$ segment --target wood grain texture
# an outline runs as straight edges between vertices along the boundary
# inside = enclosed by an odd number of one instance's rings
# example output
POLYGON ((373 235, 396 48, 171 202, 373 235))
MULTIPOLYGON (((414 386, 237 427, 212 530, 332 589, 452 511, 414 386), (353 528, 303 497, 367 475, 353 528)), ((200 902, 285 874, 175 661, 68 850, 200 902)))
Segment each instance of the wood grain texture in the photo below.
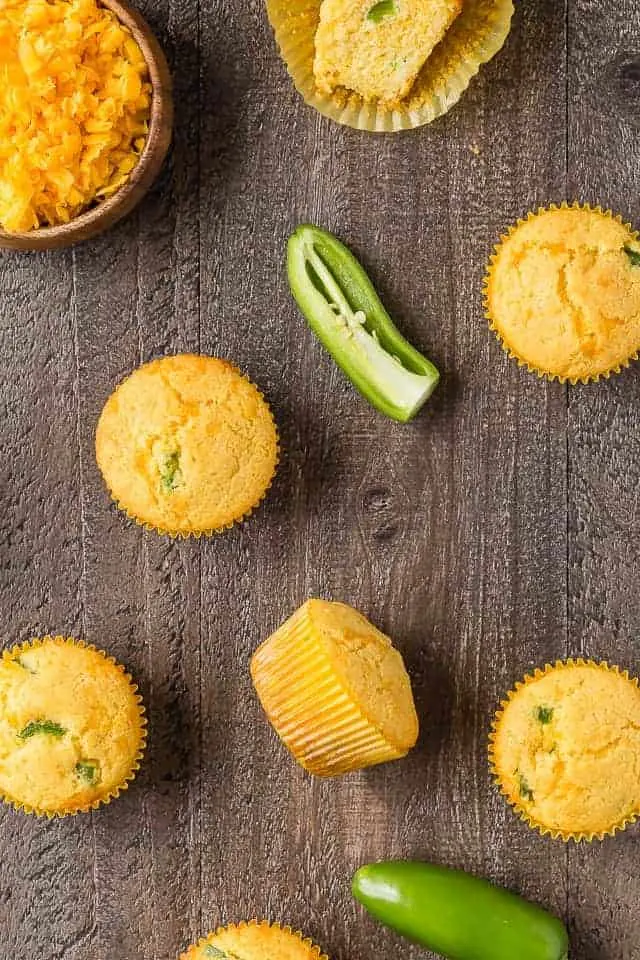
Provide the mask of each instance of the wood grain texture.
POLYGON ((49 630, 80 635, 124 661, 141 686, 150 718, 149 751, 142 773, 122 799, 91 815, 48 824, 0 809, 0 956, 61 960, 173 960, 187 944, 217 924, 261 915, 303 928, 337 960, 428 956, 378 927, 353 903, 350 876, 363 861, 392 856, 424 856, 485 874, 550 907, 568 920, 578 960, 640 960, 638 830, 596 847, 568 848, 533 834, 512 815, 491 785, 485 743, 497 701, 528 669, 567 654, 602 655, 638 672, 638 603, 635 577, 640 450, 635 433, 638 382, 635 369, 606 384, 572 389, 535 380, 505 357, 482 317, 481 281, 492 245, 507 225, 533 207, 568 196, 608 204, 640 224, 635 185, 640 150, 634 67, 639 61, 636 0, 609 5, 593 0, 520 0, 508 44, 447 118, 407 135, 377 138, 333 125, 303 105, 279 60, 261 0, 145 0, 138 5, 167 50, 174 77, 177 114, 171 161, 139 210, 109 233, 70 252, 1 256, 3 409, 0 427, 3 643, 49 630), (284 456, 272 491, 250 522, 209 540, 176 542, 139 530, 109 503, 92 454, 95 422, 115 383, 143 360, 184 349, 230 357, 258 383, 274 408, 284 456), (404 761, 331 782, 314 781, 296 768, 266 723, 251 687, 247 663, 256 644, 310 594, 350 601, 395 638, 411 671, 423 729, 418 748, 404 761), (283 267, 285 238, 304 219, 332 228, 361 256, 401 329, 439 365, 444 379, 422 417, 405 427, 383 420, 357 397, 309 333, 288 293, 283 267))
MULTIPOLYGON (((638 633, 640 605, 634 583, 638 559, 637 510, 640 463, 635 411, 640 400, 640 383, 637 369, 631 369, 592 392, 583 387, 571 392, 568 410, 568 572, 568 640, 571 653, 607 659, 637 674, 640 668, 638 633)), ((639 161, 637 94, 628 83, 640 63, 639 10, 634 0, 606 8, 584 0, 572 5, 568 22, 569 58, 568 195, 612 209, 638 225, 640 213, 635 174, 639 161)), ((569 854, 569 920, 575 940, 583 945, 584 960, 636 960, 640 955, 640 917, 636 868, 640 851, 639 833, 635 830, 614 840, 605 850, 596 847, 572 849, 569 854)))

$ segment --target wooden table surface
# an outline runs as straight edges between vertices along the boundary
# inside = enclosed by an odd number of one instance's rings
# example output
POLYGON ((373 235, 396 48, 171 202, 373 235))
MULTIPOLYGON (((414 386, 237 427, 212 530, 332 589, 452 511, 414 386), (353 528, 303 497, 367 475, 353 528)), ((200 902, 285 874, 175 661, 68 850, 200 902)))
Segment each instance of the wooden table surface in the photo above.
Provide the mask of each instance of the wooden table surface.
POLYGON ((188 943, 219 923, 262 915, 304 928, 337 960, 426 957, 374 924, 352 901, 348 886, 355 867, 374 858, 420 856, 482 873, 546 905, 568 921, 575 960, 640 959, 640 832, 636 828, 602 844, 564 846, 528 831, 499 798, 487 772, 486 743, 490 719, 501 695, 528 669, 565 655, 589 655, 640 671, 640 595, 637 574, 640 472, 639 368, 599 385, 571 388, 539 381, 505 358, 482 316, 481 279, 493 242, 510 222, 538 204, 570 197, 609 206, 640 225, 640 6, 637 0, 520 0, 507 46, 445 119, 413 133, 380 138, 341 128, 304 107, 276 52, 262 0, 146 0, 140 5, 166 46, 176 79, 177 120, 173 158, 140 211, 100 240, 63 253, 0 256, 2 411, 0 424, 1 622, 4 645, 49 631, 84 637, 124 661, 140 683, 150 718, 149 753, 139 778, 122 798, 96 813, 51 822, 0 811, 0 955, 3 960, 173 960, 188 943), (272 403, 282 434, 283 459, 273 491, 250 523, 212 540, 178 542, 140 531, 110 505, 94 460, 95 419, 114 384, 142 361, 181 350, 231 357, 260 385, 272 403), (310 594, 350 601, 390 634, 406 656, 422 721, 421 742, 406 760, 331 782, 314 781, 294 765, 265 721, 251 687, 247 666, 253 648, 310 594), (283 269, 284 240, 305 219, 336 231, 361 256, 402 330, 440 366, 444 380, 425 412, 409 427, 384 420, 358 398, 308 332, 289 295, 283 269))

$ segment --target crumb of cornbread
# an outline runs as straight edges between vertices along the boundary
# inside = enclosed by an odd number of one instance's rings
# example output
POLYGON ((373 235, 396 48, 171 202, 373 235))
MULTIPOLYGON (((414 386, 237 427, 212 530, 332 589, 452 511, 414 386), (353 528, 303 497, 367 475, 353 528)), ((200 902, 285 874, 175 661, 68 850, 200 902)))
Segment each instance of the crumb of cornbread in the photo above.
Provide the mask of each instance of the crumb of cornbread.
POLYGON ((129 31, 119 23, 115 15, 92 0, 9 0, 0 6, 0 142, 0 227, 11 233, 68 222, 95 201, 113 193, 126 180, 137 163, 147 135, 151 98, 151 87, 143 54, 129 31))
POLYGON ((509 799, 538 826, 565 835, 592 835, 609 831, 640 811, 640 691, 634 682, 618 672, 592 664, 573 663, 556 667, 527 681, 514 693, 496 722, 492 752, 494 770, 509 799))
POLYGON ((462 9, 462 0, 374 0, 323 0, 315 42, 314 74, 317 88, 322 93, 330 95, 338 86, 353 90, 366 100, 376 100, 393 105, 406 97, 423 65, 462 9))
POLYGON ((144 722, 135 689, 122 669, 98 651, 61 638, 45 638, 6 652, 0 663, 0 793, 7 799, 36 811, 62 814, 83 809, 113 794, 135 770, 143 741, 144 722))
POLYGON ((110 396, 101 414, 96 433, 97 462, 115 501, 131 516, 158 529, 174 533, 200 533, 222 528, 243 517, 259 502, 271 482, 277 462, 277 433, 270 409, 255 386, 229 363, 209 356, 179 355, 155 360, 137 369, 110 396))
POLYGON ((308 939, 286 927, 281 927, 277 924, 270 924, 266 921, 251 921, 218 929, 182 954, 179 960, 236 960, 240 957, 244 960, 327 960, 324 954, 308 939))
POLYGON ((538 372, 570 380, 591 379, 617 369, 635 355, 640 346, 640 255, 640 247, 629 227, 607 214, 586 208, 570 207, 545 210, 518 225, 501 243, 489 271, 487 286, 487 310, 493 327, 507 349, 517 358, 538 372))
POLYGON ((251 663, 251 674, 259 697, 269 719, 298 762, 314 774, 330 776, 404 756, 417 740, 418 724, 410 682, 401 654, 394 648, 390 639, 378 630, 360 613, 346 604, 313 599, 306 602, 270 637, 254 653, 251 663))

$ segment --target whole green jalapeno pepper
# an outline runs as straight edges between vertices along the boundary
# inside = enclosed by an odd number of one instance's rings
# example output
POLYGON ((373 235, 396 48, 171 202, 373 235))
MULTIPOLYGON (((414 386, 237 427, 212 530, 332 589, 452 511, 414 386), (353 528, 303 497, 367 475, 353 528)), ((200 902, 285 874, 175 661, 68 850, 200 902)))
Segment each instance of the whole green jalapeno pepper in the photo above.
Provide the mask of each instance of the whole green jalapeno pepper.
POLYGON ((437 368, 404 339, 389 316, 364 269, 349 250, 330 233, 313 225, 301 225, 288 240, 287 261, 288 279, 294 298, 312 330, 361 394, 378 410, 394 420, 406 422, 414 417, 435 389, 439 379, 437 368))
POLYGON ((363 866, 354 876, 352 886, 353 894, 375 918, 409 939, 450 960, 567 960, 569 944, 567 932, 561 921, 541 908, 502 888, 463 872, 425 863, 408 861, 390 861, 363 866))

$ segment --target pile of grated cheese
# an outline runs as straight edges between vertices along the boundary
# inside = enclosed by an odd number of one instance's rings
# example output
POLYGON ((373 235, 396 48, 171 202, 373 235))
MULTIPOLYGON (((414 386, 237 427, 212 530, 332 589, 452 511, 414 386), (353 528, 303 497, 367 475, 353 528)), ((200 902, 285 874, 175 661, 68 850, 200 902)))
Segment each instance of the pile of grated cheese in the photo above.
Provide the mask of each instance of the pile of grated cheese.
POLYGON ((6 232, 19 232, 67 222, 99 200, 117 191, 136 165, 147 137, 151 98, 151 87, 143 54, 133 38, 112 13, 91 0, 0 0, 0 225, 6 232))

